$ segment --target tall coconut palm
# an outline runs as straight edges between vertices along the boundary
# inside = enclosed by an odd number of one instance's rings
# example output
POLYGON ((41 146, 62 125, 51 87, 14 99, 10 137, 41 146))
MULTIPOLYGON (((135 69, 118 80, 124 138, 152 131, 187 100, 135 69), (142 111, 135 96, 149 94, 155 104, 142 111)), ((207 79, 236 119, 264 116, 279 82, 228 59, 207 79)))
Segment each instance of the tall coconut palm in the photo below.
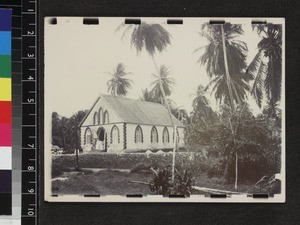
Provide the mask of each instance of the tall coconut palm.
MULTIPOLYGON (((176 130, 176 128, 172 114, 167 100, 165 91, 163 85, 162 78, 160 75, 160 71, 154 57, 157 52, 161 53, 165 50, 167 46, 171 44, 171 36, 169 32, 161 25, 156 23, 152 24, 149 24, 145 22, 141 22, 141 24, 137 25, 131 24, 127 24, 123 23, 116 29, 119 30, 125 27, 124 34, 123 32, 122 39, 130 29, 132 30, 131 37, 131 46, 135 48, 138 55, 145 49, 149 55, 152 60, 156 70, 159 80, 159 84, 165 105, 166 105, 170 118, 174 131, 176 130)), ((177 136, 176 131, 175 133, 175 137, 173 153, 172 174, 172 178, 174 181, 175 171, 175 154, 177 147, 177 136)))
POLYGON ((167 66, 164 65, 160 66, 159 73, 158 75, 154 74, 151 74, 157 79, 151 83, 151 87, 152 87, 151 91, 150 91, 152 95, 161 100, 162 104, 164 102, 163 95, 161 89, 160 84, 162 81, 163 90, 165 91, 165 95, 168 96, 170 96, 174 85, 175 85, 175 83, 174 79, 169 77, 170 72, 167 66))
MULTIPOLYGON (((235 110, 235 104, 240 105, 246 97, 246 92, 249 88, 246 82, 251 78, 248 74, 243 72, 246 68, 246 57, 248 49, 246 43, 236 38, 244 33, 241 25, 231 24, 227 23, 220 25, 203 24, 201 33, 199 34, 208 40, 208 44, 195 50, 200 51, 204 49, 204 53, 200 57, 198 61, 206 67, 207 74, 210 76, 211 80, 208 87, 214 85, 212 91, 215 92, 215 98, 226 104, 230 105, 232 114, 235 110)), ((238 155, 235 131, 229 117, 229 123, 234 142, 235 156, 235 169, 236 173, 235 180, 235 189, 237 189, 238 175, 238 155)))
POLYGON ((205 66, 207 74, 212 79, 207 87, 212 87, 212 93, 215 93, 215 98, 220 101, 230 105, 233 108, 236 104, 240 104, 246 97, 246 92, 249 88, 246 82, 251 78, 243 72, 246 68, 246 57, 248 49, 246 43, 236 38, 244 33, 243 32, 241 25, 235 25, 227 23, 223 25, 216 25, 204 24, 200 33, 200 35, 208 40, 208 44, 195 50, 196 52, 200 51, 202 53, 198 61, 201 65, 205 66))
POLYGON ((130 73, 125 71, 125 67, 124 64, 120 63, 116 66, 116 67, 113 73, 108 73, 113 77, 107 82, 108 92, 111 94, 115 96, 126 96, 128 92, 128 89, 131 88, 132 80, 126 78, 124 77, 130 74, 130 73))

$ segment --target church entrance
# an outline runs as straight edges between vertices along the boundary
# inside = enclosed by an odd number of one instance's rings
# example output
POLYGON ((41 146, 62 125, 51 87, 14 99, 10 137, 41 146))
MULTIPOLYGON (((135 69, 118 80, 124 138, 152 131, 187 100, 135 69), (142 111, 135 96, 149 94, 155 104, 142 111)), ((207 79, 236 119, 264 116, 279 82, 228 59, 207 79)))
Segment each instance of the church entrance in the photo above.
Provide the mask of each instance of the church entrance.
POLYGON ((97 131, 97 149, 101 151, 107 151, 107 145, 106 136, 105 129, 102 127, 100 127, 97 131))

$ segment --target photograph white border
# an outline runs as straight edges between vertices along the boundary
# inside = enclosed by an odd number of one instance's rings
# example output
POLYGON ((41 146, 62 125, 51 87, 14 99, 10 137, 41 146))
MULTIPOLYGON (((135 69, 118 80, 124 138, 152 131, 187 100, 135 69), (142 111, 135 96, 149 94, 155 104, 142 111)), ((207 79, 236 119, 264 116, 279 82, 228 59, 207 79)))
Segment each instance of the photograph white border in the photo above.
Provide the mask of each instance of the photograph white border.
MULTIPOLYGON (((191 195, 190 197, 182 198, 172 198, 155 195, 144 196, 141 198, 135 198, 118 195, 108 195, 97 197, 84 197, 84 195, 66 195, 52 196, 51 192, 51 151, 43 151, 46 149, 51 149, 51 117, 49 112, 52 112, 51 103, 51 94, 48 89, 47 83, 49 79, 51 79, 47 72, 46 49, 44 55, 45 63, 44 76, 45 74, 44 85, 45 88, 44 93, 44 149, 40 149, 44 152, 44 181, 45 201, 54 202, 156 202, 199 203, 277 203, 285 203, 286 197, 286 139, 285 135, 286 131, 285 116, 286 118, 285 103, 285 18, 232 18, 222 17, 176 18, 175 17, 169 18, 157 17, 153 18, 147 17, 140 17, 138 18, 130 17, 130 19, 141 19, 143 21, 147 21, 149 19, 166 23, 167 19, 179 19, 183 20, 183 24, 187 21, 193 21, 197 20, 202 23, 205 22, 223 20, 235 24, 240 24, 251 23, 251 21, 266 21, 269 23, 273 23, 282 24, 282 93, 281 97, 282 111, 282 119, 281 162, 281 193, 268 198, 255 198, 245 195, 229 195, 225 198, 212 198, 208 196, 200 195, 191 195)), ((44 22, 45 38, 47 33, 48 20, 55 17, 45 17, 44 22)), ((121 17, 103 17, 106 19, 123 18, 121 17)), ((54 18, 67 19, 71 17, 56 17, 54 18)), ((102 17, 90 17, 93 18, 99 18, 100 21, 102 17)), ((84 19, 89 17, 80 17, 84 19)), ((124 17, 123 19, 129 19, 124 17)))

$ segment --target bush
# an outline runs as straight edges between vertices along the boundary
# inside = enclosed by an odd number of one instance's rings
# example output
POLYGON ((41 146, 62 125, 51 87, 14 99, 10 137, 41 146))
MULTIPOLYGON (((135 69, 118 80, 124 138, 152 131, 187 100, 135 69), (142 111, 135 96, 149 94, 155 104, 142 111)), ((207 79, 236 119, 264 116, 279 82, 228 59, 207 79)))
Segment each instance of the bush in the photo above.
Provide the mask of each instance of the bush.
POLYGON ((160 169, 156 169, 151 168, 151 170, 153 174, 153 176, 149 183, 149 187, 151 192, 158 195, 181 195, 190 196, 191 192, 193 189, 194 183, 194 179, 190 173, 186 170, 181 171, 175 170, 175 174, 174 181, 172 181, 172 177, 170 168, 166 167, 168 168, 160 169))

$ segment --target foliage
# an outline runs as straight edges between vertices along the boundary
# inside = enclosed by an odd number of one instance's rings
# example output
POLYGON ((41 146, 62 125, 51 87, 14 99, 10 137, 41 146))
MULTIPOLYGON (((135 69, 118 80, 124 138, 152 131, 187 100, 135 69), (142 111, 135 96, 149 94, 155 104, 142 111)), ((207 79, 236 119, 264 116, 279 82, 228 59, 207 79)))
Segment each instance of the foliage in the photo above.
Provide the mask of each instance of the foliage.
POLYGON ((126 73, 124 64, 120 63, 119 63, 113 73, 109 73, 112 77, 107 83, 108 90, 107 91, 111 94, 115 96, 126 96, 128 92, 128 88, 129 90, 133 81, 129 79, 125 78, 125 77, 129 75, 130 73, 127 72, 126 73))
POLYGON ((172 185, 171 182, 171 174, 169 170, 167 169, 158 169, 156 170, 152 168, 150 168, 153 173, 153 178, 150 180, 149 185, 150 191, 158 195, 166 195, 170 194, 170 189, 172 185))
POLYGON ((244 33, 241 25, 231 24, 227 23, 223 25, 214 25, 206 24, 202 26, 202 30, 199 36, 204 37, 208 40, 208 44, 195 50, 197 53, 199 50, 201 55, 198 61, 201 65, 205 66, 207 74, 209 75, 211 79, 207 87, 207 88, 211 89, 211 92, 219 102, 229 104, 229 100, 228 85, 230 85, 233 91, 233 100, 237 103, 239 103, 246 98, 246 94, 249 89, 247 82, 250 79, 248 74, 244 73, 246 66, 246 58, 248 50, 246 43, 237 38, 244 33), (223 26, 225 35, 225 42, 227 57, 230 83, 226 82, 224 56, 224 52, 222 38, 221 26, 223 26))
POLYGON ((61 116, 56 112, 52 112, 52 145, 58 146, 58 147, 63 149, 65 154, 66 153, 73 153, 76 148, 80 148, 80 136, 77 127, 80 121, 82 121, 88 111, 86 109, 85 111, 81 110, 69 118, 61 116), (77 139, 77 144, 76 142, 77 139))
POLYGON ((140 100, 145 101, 159 103, 161 103, 161 100, 157 98, 158 97, 153 95, 153 94, 154 93, 148 90, 150 89, 146 88, 142 90, 142 97, 140 97, 140 100))
POLYGON ((258 45, 258 52, 252 63, 249 65, 253 67, 249 71, 258 71, 258 76, 260 73, 259 66, 261 62, 265 60, 267 64, 265 71, 264 87, 267 95, 267 98, 275 102, 279 101, 281 96, 282 71, 282 26, 273 24, 262 24, 260 25, 254 25, 253 29, 257 31, 258 35, 262 38, 258 45))
POLYGON ((276 143, 271 135, 271 131, 268 129, 268 125, 264 119, 256 118, 247 109, 240 119, 240 109, 234 114, 228 115, 229 110, 225 108, 222 119, 222 123, 212 129, 212 144, 213 149, 220 157, 224 159, 224 164, 228 163, 228 173, 225 178, 229 181, 232 181, 235 175, 235 157, 234 153, 238 152, 239 170, 239 179, 244 180, 256 180, 264 174, 274 173, 278 172, 278 162, 275 160, 274 155, 280 155, 280 147, 276 143), (232 135, 232 126, 235 131, 235 135, 232 135))
POLYGON ((173 184, 172 190, 172 194, 178 195, 182 195, 189 196, 191 193, 193 189, 194 183, 194 179, 191 174, 191 173, 188 172, 188 170, 183 170, 183 172, 181 172, 177 170, 175 170, 176 172, 175 178, 173 184))
POLYGON ((151 87, 152 87, 151 91, 152 97, 153 95, 155 99, 160 99, 161 103, 163 99, 163 95, 162 92, 160 88, 160 84, 159 77, 161 78, 162 85, 166 96, 170 96, 174 85, 175 85, 175 83, 174 79, 169 77, 170 72, 167 66, 163 65, 159 67, 159 74, 151 74, 157 79, 151 83, 151 87))
POLYGON ((153 56, 157 52, 162 52, 166 47, 168 45, 171 43, 171 36, 168 31, 163 28, 160 24, 150 24, 143 22, 142 23, 138 25, 128 24, 123 23, 117 28, 117 32, 125 27, 122 37, 122 40, 128 31, 132 30, 131 37, 131 46, 133 46, 136 50, 138 55, 144 48, 148 53, 149 55, 153 56))
POLYGON ((199 85, 193 101, 193 110, 191 114, 190 122, 187 127, 188 132, 187 133, 187 142, 192 146, 202 145, 206 145, 210 143, 210 140, 212 135, 210 127, 215 125, 215 124, 219 123, 219 118, 217 114, 212 109, 209 101, 205 95, 205 90, 203 86, 199 85))
POLYGON ((176 169, 175 170, 175 177, 173 182, 171 179, 171 172, 168 168, 162 169, 156 169, 156 170, 151 167, 151 170, 153 174, 153 176, 149 183, 149 187, 151 192, 158 195, 183 195, 188 196, 190 195, 194 185, 194 179, 191 175, 187 170, 182 170, 184 171, 180 172, 176 169))
MULTIPOLYGON (((134 170, 138 164, 144 164, 146 167, 151 166, 154 168, 164 168, 170 166, 172 163, 172 153, 157 154, 135 153, 124 153, 120 154, 114 153, 103 153, 95 154, 89 153, 91 154, 81 154, 79 157, 79 163, 82 168, 110 168, 127 169, 134 170)), ((206 159, 204 155, 200 152, 177 152, 176 157, 177 167, 181 170, 187 169, 195 174, 207 171, 210 167, 212 163, 210 160, 207 164, 206 159)), ((62 154, 64 155, 56 155, 52 156, 52 163, 58 164, 62 164, 66 167, 74 167, 74 155, 62 154)))
POLYGON ((266 175, 261 178, 255 185, 256 188, 259 189, 260 192, 273 194, 280 193, 280 190, 281 184, 280 180, 276 179, 276 174, 269 176, 266 175))

